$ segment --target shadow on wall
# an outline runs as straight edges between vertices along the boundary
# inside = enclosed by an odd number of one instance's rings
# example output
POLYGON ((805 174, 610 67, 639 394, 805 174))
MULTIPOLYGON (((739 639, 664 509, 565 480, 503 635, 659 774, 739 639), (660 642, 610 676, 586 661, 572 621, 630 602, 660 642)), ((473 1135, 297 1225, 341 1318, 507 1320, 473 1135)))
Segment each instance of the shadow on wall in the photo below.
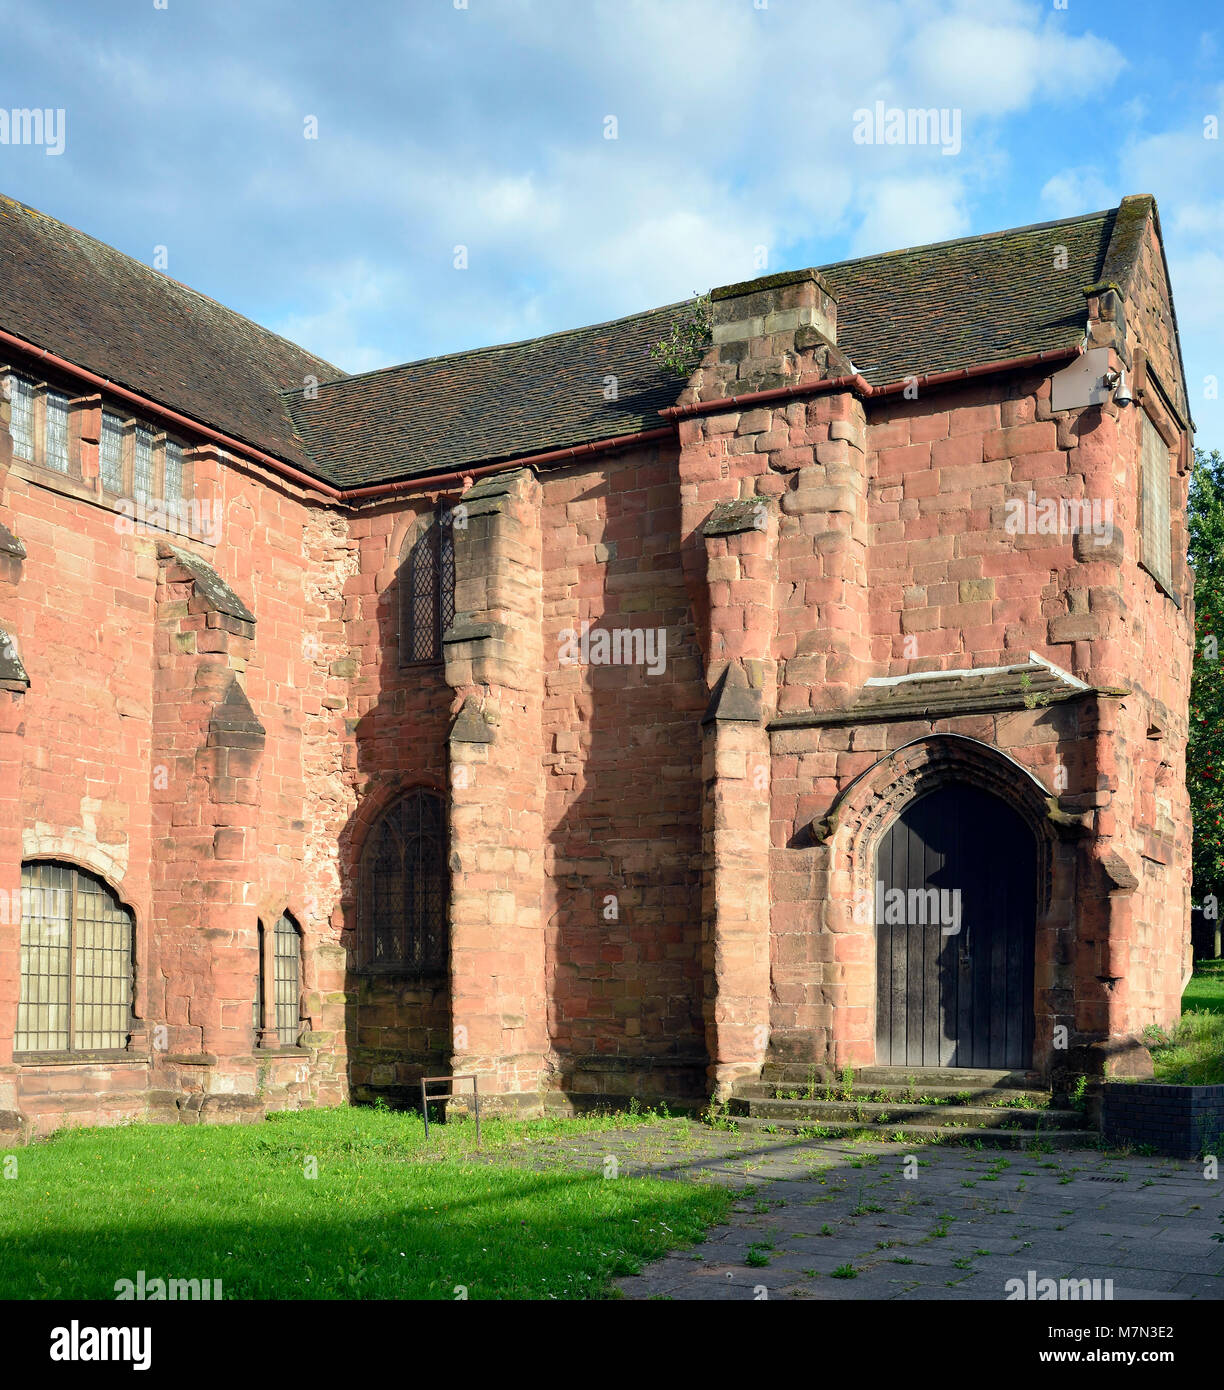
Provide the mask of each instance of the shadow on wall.
MULTIPOLYGON (((578 1108, 631 1097, 698 1102, 708 1097, 702 998, 702 805, 700 720, 708 694, 679 548, 680 512, 672 466, 653 451, 608 466, 571 500, 599 501, 599 515, 579 541, 592 549, 582 579, 598 578, 599 592, 584 598, 576 622, 623 635, 617 661, 589 648, 574 665, 557 664, 561 619, 550 618, 572 594, 557 588, 563 566, 552 548, 547 487, 545 498, 545 657, 550 664, 545 693, 546 965, 556 1104, 578 1108)), ((348 1067, 352 1099, 418 1107, 420 1076, 448 1072, 453 1024, 447 974, 369 970, 367 927, 390 912, 396 891, 377 888, 371 871, 380 829, 405 792, 424 787, 446 799, 452 692, 440 660, 400 663, 401 606, 415 531, 410 528, 395 575, 377 597, 377 648, 367 648, 368 664, 378 661, 378 702, 357 720, 355 730, 359 802, 340 840, 346 970, 348 1067)))
POLYGON ((346 1036, 351 1099, 359 1103, 381 1098, 395 1106, 420 1108, 420 1077, 450 1071, 452 1023, 443 930, 440 965, 436 952, 405 949, 414 923, 431 905, 419 862, 411 864, 412 846, 403 845, 399 810, 418 788, 441 800, 442 923, 446 918, 445 819, 448 735, 452 692, 445 682, 441 659, 400 664, 400 610, 414 530, 410 530, 395 576, 377 596, 375 650, 365 652, 368 665, 377 660, 378 700, 355 725, 359 802, 340 839, 341 896, 346 954, 346 1036), (375 937, 381 942, 383 965, 371 963, 375 937))
MULTIPOLYGON (((546 895, 549 1032, 558 1070, 558 1101, 578 1109, 635 1098, 696 1102, 708 1099, 707 1058, 702 1011, 702 756, 700 719, 707 700, 701 654, 682 569, 680 508, 673 467, 655 450, 608 465, 569 501, 599 503, 596 517, 581 524, 578 545, 591 547, 592 559, 580 561, 581 595, 561 587, 562 556, 549 557, 548 512, 554 507, 545 488, 545 656, 550 672, 545 693, 546 820, 549 838, 546 895), (598 593, 586 594, 592 578, 599 580, 598 593)), ((551 534, 564 530, 562 514, 551 534)))

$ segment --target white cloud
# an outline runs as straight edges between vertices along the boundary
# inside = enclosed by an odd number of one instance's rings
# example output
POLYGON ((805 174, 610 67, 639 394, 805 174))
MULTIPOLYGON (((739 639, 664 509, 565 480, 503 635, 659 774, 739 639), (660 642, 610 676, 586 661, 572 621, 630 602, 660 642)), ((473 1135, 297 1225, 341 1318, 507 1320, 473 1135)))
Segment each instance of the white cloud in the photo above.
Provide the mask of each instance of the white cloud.
POLYGON ((1180 328, 1183 334, 1202 334, 1204 343, 1211 342, 1214 350, 1200 355, 1211 358, 1216 372, 1224 378, 1224 354, 1221 350, 1220 325, 1224 318, 1224 254, 1215 249, 1199 248, 1176 256, 1172 261, 1170 272, 1175 282, 1177 311, 1180 328))
POLYGON ((913 43, 911 69, 919 84, 931 89, 926 104, 963 105, 980 114, 997 116, 1022 110, 1038 97, 1055 102, 1081 100, 1089 92, 1109 87, 1126 64, 1115 44, 1091 34, 1067 35, 1057 15, 1048 15, 1039 23, 1039 9, 1010 0, 996 0, 987 11, 967 1, 919 28, 913 43))
POLYGON ((1116 206, 1120 200, 1117 189, 1107 182, 1099 170, 1090 166, 1064 170, 1051 177, 1041 189, 1041 200, 1053 218, 1067 217, 1116 206))
POLYGON ((404 291, 400 277, 358 259, 335 267, 317 267, 302 281, 302 301, 316 305, 311 311, 290 314, 270 326, 274 331, 351 373, 366 371, 386 364, 376 349, 362 343, 358 325, 364 313, 388 303, 395 303, 404 291))
POLYGON ((864 255, 952 239, 967 234, 971 225, 964 204, 964 190, 958 178, 931 176, 881 179, 871 185, 864 199, 865 212, 853 240, 854 255, 864 255))
MULTIPOLYGON (((310 0, 293 27, 235 0, 131 23, 99 46, 85 24, 69 43, 80 91, 97 93, 80 126, 125 151, 125 196, 99 230, 123 219, 129 247, 171 244, 176 274, 256 316, 270 303, 280 331, 351 369, 592 322, 678 299, 715 284, 815 259, 880 251, 968 234, 1009 170, 997 145, 999 120, 1050 100, 1066 106, 1106 87, 1124 64, 1117 48, 1022 0, 993 0, 989 10, 969 0, 859 0, 851 7, 743 0, 604 0, 566 7, 553 0, 481 0, 463 13, 444 3, 389 12, 376 44, 356 55, 310 0), (880 100, 898 107, 954 106, 961 112, 963 148, 954 160, 929 147, 855 145, 852 112, 880 100), (190 23, 191 82, 173 59, 190 23), (301 139, 304 114, 319 116, 319 140, 301 139), (469 247, 469 270, 452 270, 454 244, 469 247), (619 139, 603 139, 604 116, 617 116, 619 139), (192 160, 176 158, 192 132, 192 160)), ((56 33, 29 16, 15 20, 52 62, 56 33)), ((1069 203, 1077 194, 1070 171, 1047 184, 1047 201, 1069 203)), ((108 190, 103 159, 82 162, 101 200, 108 190)))

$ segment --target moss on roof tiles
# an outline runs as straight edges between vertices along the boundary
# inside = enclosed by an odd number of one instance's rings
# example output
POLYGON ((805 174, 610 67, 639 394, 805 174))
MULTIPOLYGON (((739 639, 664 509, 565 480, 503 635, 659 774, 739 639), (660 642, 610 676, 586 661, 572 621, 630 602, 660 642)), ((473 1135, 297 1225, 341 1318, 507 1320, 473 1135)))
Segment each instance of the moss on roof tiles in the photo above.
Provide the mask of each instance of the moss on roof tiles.
POLYGON ((620 320, 514 344, 429 359, 324 385, 312 401, 296 395, 289 403, 301 437, 334 482, 347 486, 498 460, 660 427, 659 409, 674 403, 681 385, 651 358, 649 349, 665 335, 678 306, 670 306, 620 320))

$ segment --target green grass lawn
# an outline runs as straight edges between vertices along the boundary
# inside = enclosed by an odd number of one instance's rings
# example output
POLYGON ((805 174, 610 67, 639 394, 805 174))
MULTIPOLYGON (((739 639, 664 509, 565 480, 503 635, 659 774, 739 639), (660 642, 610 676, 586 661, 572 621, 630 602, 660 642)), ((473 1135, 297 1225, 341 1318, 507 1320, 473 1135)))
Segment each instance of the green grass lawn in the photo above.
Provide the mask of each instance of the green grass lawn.
POLYGON ((1176 1084, 1224 1084, 1224 960, 1196 962, 1195 972, 1183 996, 1183 1014, 1171 1035, 1154 1041, 1152 1049, 1156 1080, 1176 1084))
POLYGON ((225 1299, 453 1299, 462 1285, 471 1299, 596 1298, 610 1294, 609 1280, 673 1249, 703 1239, 704 1228, 725 1218, 733 1195, 714 1186, 684 1180, 605 1178, 599 1154, 541 1172, 526 1165, 560 1138, 640 1125, 651 1117, 608 1116, 571 1120, 485 1122, 484 1157, 476 1156, 471 1122, 433 1127, 427 1145, 420 1117, 362 1107, 276 1114, 260 1125, 222 1127, 134 1125, 110 1129, 68 1130, 15 1152, 17 1177, 0 1181, 0 1298, 114 1298, 119 1279, 220 1279, 225 1299), (318 1177, 306 1177, 313 1157, 318 1177))
POLYGON ((1202 1010, 1224 1014, 1224 960, 1199 961, 1195 966, 1195 972, 1183 996, 1183 1011, 1202 1010))

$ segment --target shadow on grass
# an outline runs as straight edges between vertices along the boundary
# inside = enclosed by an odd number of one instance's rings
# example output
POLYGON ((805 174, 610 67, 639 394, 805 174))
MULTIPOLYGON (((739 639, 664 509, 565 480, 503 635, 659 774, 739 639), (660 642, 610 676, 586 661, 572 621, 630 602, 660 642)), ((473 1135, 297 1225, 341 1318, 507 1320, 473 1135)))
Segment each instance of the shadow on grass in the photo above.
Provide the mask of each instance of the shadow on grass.
POLYGON ((602 1297, 612 1276, 636 1272, 641 1263, 702 1237, 706 1226, 726 1215, 726 1195, 695 1185, 662 1184, 577 1174, 541 1174, 494 1167, 410 1165, 392 1182, 382 1172, 354 1170, 312 1181, 276 1174, 267 1182, 253 1174, 225 1211, 216 1194, 162 1194, 160 1203, 109 1204, 104 1190, 78 1193, 75 1202, 31 1204, 23 1229, 15 1229, 11 1211, 1 1224, 0 1297, 114 1299, 116 1280, 144 1278, 219 1280, 226 1299, 448 1299, 545 1298, 602 1297))

